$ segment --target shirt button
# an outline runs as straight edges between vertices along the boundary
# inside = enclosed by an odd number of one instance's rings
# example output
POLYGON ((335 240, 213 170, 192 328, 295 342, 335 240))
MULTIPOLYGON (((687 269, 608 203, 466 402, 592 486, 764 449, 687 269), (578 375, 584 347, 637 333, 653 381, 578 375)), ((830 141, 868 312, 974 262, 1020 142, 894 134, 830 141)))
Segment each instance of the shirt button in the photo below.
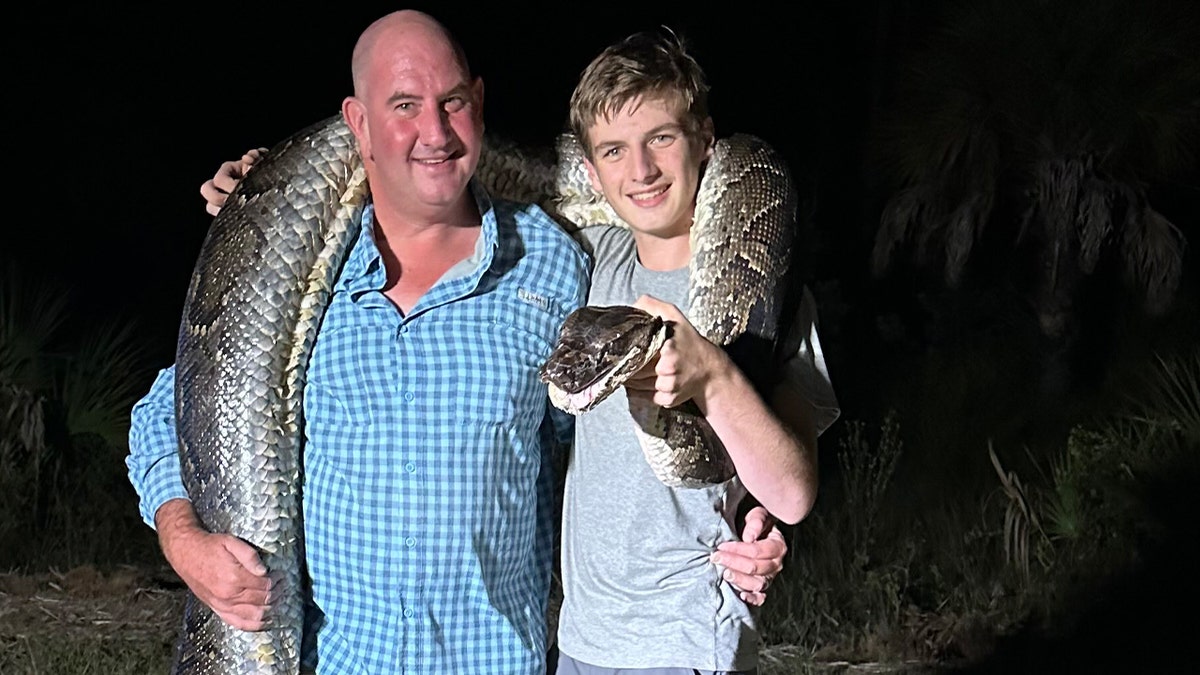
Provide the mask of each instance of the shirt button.
POLYGON ((410 608, 406 608, 403 610, 403 614, 405 618, 411 618, 415 615, 414 611, 410 608))
POLYGON ((399 328, 399 333, 402 335, 406 334, 409 332, 409 328, 407 324, 402 324, 399 328))
POLYGON ((415 546, 416 541, 414 537, 408 536, 404 541, 405 545, 410 548, 415 546))
POLYGON ((405 392, 404 397, 405 401, 407 402, 411 402, 415 399, 415 395, 411 392, 405 392))
POLYGON ((409 473, 415 473, 416 469, 416 466, 414 462, 407 462, 404 466, 404 470, 409 473))

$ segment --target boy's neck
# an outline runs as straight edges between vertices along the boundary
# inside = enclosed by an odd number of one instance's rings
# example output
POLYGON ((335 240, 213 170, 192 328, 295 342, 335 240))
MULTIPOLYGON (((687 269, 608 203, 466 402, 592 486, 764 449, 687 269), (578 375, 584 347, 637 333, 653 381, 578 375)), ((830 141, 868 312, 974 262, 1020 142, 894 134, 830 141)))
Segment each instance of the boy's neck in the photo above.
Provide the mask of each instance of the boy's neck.
POLYGON ((634 231, 633 235, 635 242, 639 261, 644 268, 654 271, 671 271, 689 266, 691 257, 690 242, 690 233, 685 233, 666 238, 658 237, 634 231))

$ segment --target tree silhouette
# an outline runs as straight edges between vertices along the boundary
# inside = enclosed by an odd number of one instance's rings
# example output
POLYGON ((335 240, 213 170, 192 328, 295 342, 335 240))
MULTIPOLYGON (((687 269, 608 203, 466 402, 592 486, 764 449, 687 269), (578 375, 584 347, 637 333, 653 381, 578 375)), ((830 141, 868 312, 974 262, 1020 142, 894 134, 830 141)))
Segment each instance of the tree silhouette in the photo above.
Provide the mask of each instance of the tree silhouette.
POLYGON ((1117 271, 1140 293, 1146 311, 1157 314, 1169 308, 1181 278, 1186 239, 1183 231, 1150 204, 1149 187, 1157 182, 1176 180, 1193 170, 1200 117, 1200 32, 1193 3, 1116 0, 982 0, 951 4, 925 40, 909 52, 897 74, 893 100, 887 102, 875 136, 879 167, 890 184, 873 245, 872 271, 884 277, 901 256, 908 253, 919 266, 940 265, 945 284, 954 289, 974 258, 988 257, 1022 263, 1002 266, 1006 273, 1019 275, 1043 334, 1057 339, 1070 332, 1074 319, 1072 304, 1082 280, 1102 269, 1117 271))

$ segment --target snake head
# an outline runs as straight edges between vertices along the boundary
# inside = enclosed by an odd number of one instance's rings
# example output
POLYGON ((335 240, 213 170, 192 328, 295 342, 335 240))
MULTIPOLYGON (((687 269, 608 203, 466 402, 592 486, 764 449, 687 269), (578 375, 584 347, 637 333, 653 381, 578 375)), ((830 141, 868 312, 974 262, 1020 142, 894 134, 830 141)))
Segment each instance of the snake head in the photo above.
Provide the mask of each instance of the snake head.
POLYGON ((559 339, 553 351, 539 370, 539 379, 549 385, 551 400, 559 408, 575 415, 592 408, 608 396, 653 358, 666 338, 667 325, 661 318, 634 307, 633 306, 582 307, 567 317, 560 331, 559 339))

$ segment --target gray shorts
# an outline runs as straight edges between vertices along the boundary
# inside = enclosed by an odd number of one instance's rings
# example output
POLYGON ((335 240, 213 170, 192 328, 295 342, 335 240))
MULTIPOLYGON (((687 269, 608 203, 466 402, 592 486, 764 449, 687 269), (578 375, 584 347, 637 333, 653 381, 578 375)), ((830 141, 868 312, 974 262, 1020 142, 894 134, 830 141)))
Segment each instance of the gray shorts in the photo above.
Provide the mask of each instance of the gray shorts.
POLYGON ((711 671, 686 668, 661 668, 635 669, 598 667, 578 661, 565 654, 559 652, 557 658, 557 669, 554 675, 756 675, 756 669, 745 671, 711 671))

